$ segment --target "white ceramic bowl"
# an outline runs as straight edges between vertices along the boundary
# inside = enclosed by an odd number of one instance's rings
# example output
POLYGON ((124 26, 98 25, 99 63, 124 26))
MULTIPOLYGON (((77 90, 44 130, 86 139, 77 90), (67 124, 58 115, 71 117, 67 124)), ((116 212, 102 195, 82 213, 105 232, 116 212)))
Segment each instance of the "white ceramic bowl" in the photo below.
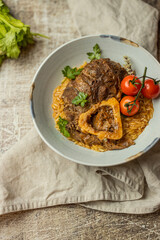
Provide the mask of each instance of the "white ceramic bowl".
POLYGON ((149 124, 135 142, 136 144, 122 150, 115 150, 103 152, 97 152, 79 146, 70 141, 59 133, 55 128, 55 124, 52 115, 53 111, 51 107, 53 90, 60 84, 63 78, 61 70, 67 65, 74 67, 79 66, 85 61, 89 61, 86 53, 92 50, 93 47, 97 42, 102 50, 102 57, 111 58, 111 60, 118 62, 123 65, 123 56, 126 55, 130 57, 132 61, 134 70, 135 69, 138 76, 143 75, 144 67, 148 67, 147 75, 157 78, 158 76, 160 79, 160 65, 156 59, 148 52, 137 44, 126 39, 110 35, 100 35, 96 36, 89 36, 80 38, 67 43, 58 48, 49 55, 40 66, 33 80, 31 95, 31 111, 34 124, 40 136, 49 147, 59 154, 68 159, 81 164, 92 166, 111 166, 124 163, 130 160, 133 160, 147 151, 157 142, 160 136, 159 126, 160 118, 160 98, 153 101, 154 107, 154 115, 149 124))

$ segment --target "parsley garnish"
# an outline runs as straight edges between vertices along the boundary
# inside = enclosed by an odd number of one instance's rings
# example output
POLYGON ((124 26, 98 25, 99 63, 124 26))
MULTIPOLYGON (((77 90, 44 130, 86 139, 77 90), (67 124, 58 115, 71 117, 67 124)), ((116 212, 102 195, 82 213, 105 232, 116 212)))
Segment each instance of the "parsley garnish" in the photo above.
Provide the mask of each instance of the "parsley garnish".
POLYGON ((10 58, 14 58, 16 59, 18 58, 21 51, 21 47, 25 47, 29 44, 33 44, 34 42, 33 36, 37 36, 46 37, 46 36, 36 33, 32 33, 30 30, 30 26, 25 24, 19 20, 18 20, 11 16, 9 8, 4 4, 2 0, 0 0, 0 65, 6 57, 10 58))
POLYGON ((89 100, 86 100, 87 96, 88 98, 88 94, 86 94, 83 92, 79 92, 79 93, 72 101, 73 104, 78 105, 80 104, 82 108, 83 106, 84 108, 85 103, 89 100))
POLYGON ((60 132, 66 137, 70 137, 70 135, 68 131, 66 130, 66 126, 68 123, 68 121, 64 119, 59 116, 59 119, 57 123, 59 127, 60 132))
POLYGON ((95 52, 89 52, 86 54, 90 57, 87 57, 91 60, 98 59, 100 59, 101 53, 101 52, 100 48, 98 44, 97 44, 93 47, 93 51, 95 52))
POLYGON ((83 69, 71 68, 70 66, 66 66, 64 69, 63 71, 62 69, 62 72, 65 78, 66 77, 70 79, 75 79, 77 75, 79 75, 83 69))

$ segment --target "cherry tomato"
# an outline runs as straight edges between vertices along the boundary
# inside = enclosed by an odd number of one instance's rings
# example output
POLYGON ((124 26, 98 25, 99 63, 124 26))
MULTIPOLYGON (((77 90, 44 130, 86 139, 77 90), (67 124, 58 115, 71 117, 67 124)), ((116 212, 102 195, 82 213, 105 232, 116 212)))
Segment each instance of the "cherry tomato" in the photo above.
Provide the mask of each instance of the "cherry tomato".
POLYGON ((146 79, 144 85, 144 89, 143 87, 142 92, 143 96, 149 99, 152 99, 158 97, 158 96, 160 93, 160 88, 159 84, 155 84, 154 80, 150 79, 146 79))
POLYGON ((132 116, 136 114, 138 112, 139 108, 140 105, 138 100, 136 100, 136 106, 135 104, 130 112, 128 112, 129 108, 130 110, 132 106, 128 106, 128 110, 127 109, 127 108, 126 104, 130 104, 128 103, 132 104, 135 99, 135 97, 131 96, 126 96, 122 98, 120 102, 120 107, 121 113, 127 116, 132 116))
POLYGON ((137 94, 141 87, 141 82, 136 76, 132 75, 130 75, 126 76, 122 81, 121 84, 121 88, 122 92, 126 94, 127 95, 132 96, 137 95, 137 94))

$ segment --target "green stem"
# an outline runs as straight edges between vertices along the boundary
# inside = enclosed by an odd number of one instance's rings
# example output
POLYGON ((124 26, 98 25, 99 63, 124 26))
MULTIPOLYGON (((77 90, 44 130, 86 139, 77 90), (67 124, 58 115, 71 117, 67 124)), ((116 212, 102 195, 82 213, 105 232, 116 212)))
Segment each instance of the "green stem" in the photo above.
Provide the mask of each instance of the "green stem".
MULTIPOLYGON (((19 28, 14 26, 9 23, 5 17, 1 14, 0 15, 0 20, 2 21, 12 29, 15 29, 13 30, 17 29, 18 31, 19 28)), ((49 37, 42 34, 36 33, 32 33, 33 36, 37 36, 45 38, 50 39, 49 37)), ((29 25, 24 25, 25 27, 29 27, 29 25)))
POLYGON ((31 32, 32 35, 34 36, 38 36, 43 37, 49 39, 51 38, 42 34, 36 33, 31 32))
MULTIPOLYGON (((159 78, 157 81, 155 78, 150 77, 146 75, 146 77, 153 80, 155 84, 158 84, 160 82, 159 78)), ((143 76, 142 76, 138 78, 143 78, 143 76)))
POLYGON ((14 29, 12 28, 16 28, 14 27, 5 19, 3 15, 0 14, 0 20, 2 21, 11 28, 14 29))
POLYGON ((13 22, 12 21, 17 19, 13 18, 9 13, 6 17, 2 14, 0 14, 0 20, 10 27, 12 29, 14 29, 14 31, 20 31, 18 30, 24 27, 29 27, 29 25, 24 25, 19 19, 18 22, 19 20, 18 24, 20 24, 18 26, 13 22), (9 17, 10 19, 11 20, 8 19, 9 17))
MULTIPOLYGON (((143 78, 141 87, 138 92, 134 101, 131 108, 130 108, 128 112, 131 112, 133 108, 136 104, 136 102, 141 92, 142 88, 144 88, 145 79, 146 77, 147 67, 145 67, 144 74, 143 73, 143 78)), ((130 101, 129 103, 131 103, 130 101)))
POLYGON ((155 80, 155 84, 158 84, 160 81, 160 80, 155 80))
POLYGON ((142 85, 139 91, 141 91, 144 86, 146 76, 147 68, 146 66, 144 72, 143 76, 142 85))
MULTIPOLYGON (((154 80, 154 79, 156 79, 151 77, 146 75, 146 77, 154 80)), ((141 77, 137 77, 139 78, 143 78, 143 76, 139 76, 141 77)))

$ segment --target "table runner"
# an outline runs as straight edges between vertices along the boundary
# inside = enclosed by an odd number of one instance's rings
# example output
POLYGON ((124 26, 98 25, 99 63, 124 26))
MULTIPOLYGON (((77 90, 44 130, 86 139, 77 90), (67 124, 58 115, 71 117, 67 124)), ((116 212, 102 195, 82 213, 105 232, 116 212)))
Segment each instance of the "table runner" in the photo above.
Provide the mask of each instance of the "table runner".
MULTIPOLYGON (((159 193, 160 179, 159 143, 152 149, 149 154, 145 155, 138 160, 120 166, 105 168, 88 167, 73 163, 61 157, 48 148, 42 141, 35 130, 33 128, 25 137, 10 150, 1 156, 0 167, 0 214, 16 211, 51 206, 58 204, 76 203, 80 203, 84 206, 104 211, 134 213, 146 213, 154 211, 159 208, 160 202, 160 191, 159 193)), ((140 43, 156 56, 157 27, 158 19, 158 13, 155 9, 144 3, 138 0, 130 1, 125 0, 107 1, 99 0, 101 1, 82 0, 78 2, 73 0, 68 0, 72 15, 79 32, 83 35, 102 33, 120 35, 140 43)))

